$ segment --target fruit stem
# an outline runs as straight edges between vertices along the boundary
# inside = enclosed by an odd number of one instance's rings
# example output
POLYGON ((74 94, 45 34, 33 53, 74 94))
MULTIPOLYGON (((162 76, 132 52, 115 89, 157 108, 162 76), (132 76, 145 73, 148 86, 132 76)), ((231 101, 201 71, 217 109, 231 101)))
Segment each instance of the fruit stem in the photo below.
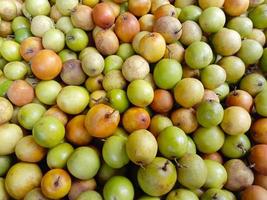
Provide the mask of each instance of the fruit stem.
POLYGON ((107 113, 105 116, 105 118, 108 118, 113 115, 116 111, 115 108, 111 113, 107 113))

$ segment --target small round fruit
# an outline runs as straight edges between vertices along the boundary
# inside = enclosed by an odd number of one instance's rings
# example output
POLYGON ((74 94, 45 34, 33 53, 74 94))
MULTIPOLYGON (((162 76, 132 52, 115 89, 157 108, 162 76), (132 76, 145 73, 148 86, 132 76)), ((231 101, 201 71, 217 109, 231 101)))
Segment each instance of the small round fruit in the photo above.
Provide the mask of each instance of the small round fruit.
POLYGON ((84 30, 77 28, 73 28, 73 29, 68 32, 67 31, 66 38, 66 44, 71 50, 76 51, 80 51, 84 49, 88 44, 89 38, 88 40, 88 36, 84 30))
POLYGON ((70 0, 67 2, 66 2, 63 0, 56 0, 55 4, 57 8, 60 12, 62 15, 66 15, 67 16, 71 14, 71 10, 75 8, 78 5, 79 1, 77 0, 70 0))
POLYGON ((103 193, 104 198, 105 200, 122 199, 133 200, 134 198, 134 188, 130 180, 125 177, 121 176, 114 176, 108 180, 104 186, 103 193))
POLYGON ((128 137, 128 139, 126 143, 126 151, 128 156, 131 161, 138 165, 144 166, 152 162, 155 158, 157 153, 158 147, 157 141, 156 140, 152 133, 144 129, 140 129, 131 133, 128 137))
POLYGON ((186 49, 185 54, 185 60, 186 62, 191 68, 196 69, 201 69, 209 65, 211 62, 213 58, 213 53, 210 47, 207 43, 198 41, 193 43, 186 49))
POLYGON ((194 143, 196 144, 198 150, 203 153, 213 153, 217 151, 223 146, 225 138, 223 131, 218 127, 214 126, 214 127, 207 128, 201 127, 197 129, 193 136, 194 143), (212 140, 212 144, 211 142, 212 140))
POLYGON ((120 121, 120 115, 118 111, 107 105, 103 104, 97 104, 90 109, 87 114, 84 123, 85 127, 90 135, 94 137, 100 138, 104 138, 112 135, 115 131, 120 121))
POLYGON ((267 145, 263 144, 258 144, 260 145, 255 145, 255 146, 251 148, 249 158, 249 162, 254 165, 254 167, 253 169, 259 173, 265 175, 267 175, 267 169, 266 165, 267 157, 266 150, 267 152, 267 145))
POLYGON ((90 199, 99 200, 103 200, 103 199, 99 193, 95 191, 91 190, 88 190, 80 194, 77 198, 77 200, 85 200, 90 199))
POLYGON ((5 123, 9 121, 12 117, 13 111, 13 107, 11 103, 6 98, 2 97, 0 97, 0 108, 1 112, 0 121, 0 125, 5 123))
POLYGON ((263 75, 256 72, 254 73, 249 74, 245 76, 244 76, 240 82, 240 89, 243 90, 247 91, 250 95, 254 97, 255 96, 265 88, 266 84, 266 80, 263 75))
POLYGON ((18 162, 10 168, 6 176, 5 181, 5 187, 8 193, 12 198, 19 199, 23 199, 26 195, 29 192, 34 188, 39 186, 41 182, 42 176, 42 172, 38 165, 36 164, 27 163, 23 162, 18 162))
POLYGON ((153 196, 161 196, 168 193, 173 187, 175 184, 177 180, 177 173, 174 164, 172 164, 172 162, 165 158, 161 157, 156 157, 151 163, 144 167, 139 169, 137 173, 137 177, 138 183, 142 190, 147 194, 153 196))
POLYGON ((10 40, 4 40, 2 44, 0 49, 0 53, 4 59, 10 62, 13 61, 19 61, 21 60, 21 56, 19 51, 20 47, 20 44, 14 41, 10 40))
POLYGON ((241 200, 251 200, 249 199, 258 200, 265 200, 263 199, 267 198, 267 190, 261 187, 256 185, 254 185, 247 187, 241 194, 241 200))
POLYGON ((82 180, 86 180, 90 179, 96 175, 100 167, 100 159, 98 154, 94 148, 90 147, 79 147, 74 150, 74 151, 69 158, 67 162, 67 167, 69 172, 75 177, 82 180), (87 167, 90 166, 89 168, 87 167))
POLYGON ((166 200, 181 200, 186 199, 195 200, 199 200, 196 194, 193 192, 189 190, 185 189, 178 189, 171 191, 166 198, 166 200))
POLYGON ((158 113, 166 113, 170 111, 172 109, 174 102, 172 94, 168 91, 166 90, 158 89, 154 91, 154 98, 150 106, 152 109, 154 111, 158 113))
POLYGON ((143 80, 133 80, 128 86, 127 91, 127 95, 130 102, 135 105, 141 107, 145 107, 152 103, 154 96, 154 92, 152 87, 147 81, 143 80))
POLYGON ((61 169, 53 169, 49 171, 43 176, 41 183, 41 189, 43 194, 47 197, 53 199, 58 199, 62 198, 67 195, 70 190, 71 186, 71 178, 70 176, 65 170, 61 169))
POLYGON ((248 0, 225 0, 224 5, 224 10, 228 15, 233 16, 238 16, 246 12, 249 6, 249 2, 251 1, 248 0))
POLYGON ((192 107, 198 103, 200 103, 201 102, 204 95, 204 88, 202 84, 198 79, 192 78, 185 78, 180 81, 177 84, 174 89, 174 96, 177 103, 186 108, 188 108, 192 107))
POLYGON ((63 32, 57 29, 51 29, 44 33, 44 35, 42 37, 42 43, 44 48, 47 49, 53 50, 55 52, 59 52, 64 49, 65 43, 65 36, 63 32))
POLYGON ((152 117, 150 125, 149 130, 156 138, 162 130, 163 131, 166 128, 173 125, 171 120, 167 117, 162 115, 157 114, 159 115, 155 115, 152 117))
POLYGON ((235 90, 231 92, 230 92, 228 96, 227 95, 226 104, 229 108, 229 106, 238 106, 242 107, 248 111, 249 112, 251 112, 253 105, 253 99, 251 95, 247 92, 243 90, 235 90))
POLYGON ((169 159, 179 158, 183 156, 186 152, 187 153, 188 140, 183 130, 174 126, 170 126, 161 131, 157 138, 157 140, 159 148, 160 153, 165 157, 169 159))
POLYGON ((222 121, 221 126, 224 131, 225 132, 230 135, 237 135, 242 134, 248 131, 250 127, 251 123, 251 118, 249 114, 244 108, 236 106, 233 106, 226 108, 224 112, 224 116, 222 121))
POLYGON ((94 22, 96 25, 104 29, 110 28, 114 23, 115 21, 115 17, 116 17, 113 11, 111 6, 105 2, 101 2, 103 3, 96 4, 96 6, 94 6, 92 14, 94 22))
POLYGON ((82 112, 87 106, 89 102, 89 98, 90 99, 88 91, 84 88, 80 86, 67 86, 63 88, 58 95, 56 101, 59 108, 66 113, 71 114, 77 114, 82 112))
POLYGON ((27 70, 27 66, 26 64, 22 62, 14 61, 15 62, 10 62, 7 64, 5 66, 3 70, 5 77, 9 79, 10 80, 15 80, 24 79, 24 77, 27 73, 28 72, 27 70))
POLYGON ((241 38, 244 38, 248 36, 252 33, 253 27, 253 22, 247 17, 234 17, 236 18, 232 18, 227 24, 227 28, 228 28, 232 29, 236 31, 240 34, 241 38))
POLYGON ((65 128, 63 124, 57 118, 50 116, 44 116, 34 124, 33 129, 33 136, 35 140, 37 143, 38 144, 43 147, 50 148, 55 146, 61 142, 65 135, 65 128))
POLYGON ((250 12, 249 13, 249 17, 252 21, 255 28, 263 29, 267 27, 266 14, 267 7, 266 4, 263 4, 258 6, 250 12))
POLYGON ((258 143, 267 144, 267 141, 266 134, 265 134, 267 130, 267 118, 259 118, 261 119, 257 119, 252 125, 251 130, 251 134, 254 141, 258 143))
POLYGON ((182 68, 181 64, 177 61, 173 59, 169 59, 165 58, 161 60, 156 64, 156 65, 153 72, 153 77, 156 84, 159 88, 164 89, 171 89, 181 80, 182 76, 182 68))
POLYGON ((121 113, 125 112, 128 108, 130 105, 130 103, 128 99, 127 94, 124 90, 120 89, 112 89, 114 90, 110 90, 107 94, 107 98, 109 99, 110 106, 117 110, 121 113))
POLYGON ((226 72, 222 67, 218 65, 213 64, 204 68, 200 73, 201 81, 203 85, 206 89, 210 89, 210 90, 214 89, 218 87, 226 81, 227 76, 226 72))

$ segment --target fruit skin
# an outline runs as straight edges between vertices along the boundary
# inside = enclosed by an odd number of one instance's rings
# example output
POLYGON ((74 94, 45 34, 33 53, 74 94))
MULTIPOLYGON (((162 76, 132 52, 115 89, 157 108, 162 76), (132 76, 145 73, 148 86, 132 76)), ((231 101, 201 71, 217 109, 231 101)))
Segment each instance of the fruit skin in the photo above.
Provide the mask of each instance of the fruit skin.
POLYGON ((254 185, 247 187, 241 194, 241 200, 252 200, 250 199, 257 200, 265 200, 267 197, 267 190, 266 190, 263 188, 259 186, 254 185))
POLYGON ((135 105, 141 107, 145 107, 149 105, 153 100, 154 96, 154 92, 152 87, 147 81, 143 80, 133 80, 128 86, 127 91, 127 95, 130 102, 135 105))
POLYGON ((208 171, 207 179, 204 185, 205 188, 217 188, 221 189, 223 187, 227 180, 227 173, 224 167, 219 163, 215 161, 211 160, 204 160, 206 166, 208 171))
POLYGON ((71 50, 76 51, 80 51, 84 49, 88 44, 89 41, 88 36, 84 30, 77 28, 73 28, 73 29, 67 32, 66 37, 66 44, 71 50))
POLYGON ((241 160, 237 159, 234 159, 227 161, 224 165, 228 175, 228 177, 227 181, 225 185, 225 188, 231 191, 239 191, 251 185, 253 185, 252 184, 254 180, 254 176, 252 170, 246 166, 246 164, 241 160))
POLYGON ((67 86, 63 88, 57 96, 57 97, 56 101, 59 108, 63 111, 68 114, 78 114, 82 112, 85 109, 89 102, 90 97, 88 91, 84 88, 81 86, 67 86))
POLYGON ((249 17, 252 21, 255 28, 257 28, 262 29, 267 27, 266 12, 267 8, 266 4, 263 4, 258 6, 249 13, 249 17))
POLYGON ((1 177, 0 178, 0 198, 3 200, 9 200, 10 199, 9 195, 6 190, 5 187, 5 179, 1 177))
POLYGON ((96 5, 93 9, 93 10, 92 14, 94 23, 98 26, 105 29, 109 28, 113 25, 115 21, 115 17, 114 13, 112 9, 107 3, 103 2, 103 3, 96 4, 96 5))
POLYGON ((91 179, 83 181, 79 180, 73 181, 71 187, 70 191, 68 195, 69 200, 76 200, 79 195, 84 192, 90 190, 95 190, 97 185, 95 184, 97 184, 95 180, 96 179, 91 179))
POLYGON ((229 158, 239 158, 245 156, 251 147, 251 144, 249 138, 244 134, 239 135, 227 136, 226 135, 225 141, 221 149, 221 151, 223 154, 225 156, 229 158))
POLYGON ((69 172, 75 177, 82 180, 86 180, 90 179, 96 175, 100 167, 100 160, 96 150, 90 147, 79 147, 74 150, 74 151, 69 158, 67 162, 67 167, 69 172), (87 167, 90 166, 90 168, 87 167))
POLYGON ((174 89, 174 95, 176 102, 185 108, 189 108, 192 107, 198 103, 200 103, 204 95, 204 88, 202 84, 198 79, 192 78, 185 78, 180 81, 177 84, 174 89))
POLYGON ((225 0, 224 5, 224 10, 228 15, 233 16, 238 16, 246 12, 249 6, 249 0, 225 0))
POLYGON ((207 43, 199 41, 197 41, 193 43, 186 49, 185 54, 185 60, 186 62, 191 68, 196 69, 201 69, 209 65, 212 61, 213 57, 213 53, 210 47, 207 43))
POLYGON ((184 132, 184 131, 179 128, 174 126, 170 126, 161 131, 157 139, 158 144, 160 153, 165 157, 169 159, 178 158, 182 157, 187 151, 188 142, 187 137, 184 132))
POLYGON ((67 195, 70 190, 71 186, 71 178, 67 172, 65 170, 61 169, 53 169, 49 171, 43 176, 41 183, 41 189, 43 194, 47 197, 53 199, 59 199, 67 195))
POLYGON ((103 104, 97 104, 90 109, 87 114, 84 123, 85 127, 90 135, 99 138, 104 138, 112 135, 115 131, 120 121, 120 115, 118 111, 107 105, 103 104))
POLYGON ((120 112, 120 114, 124 112, 128 109, 130 105, 129 101, 127 97, 127 93, 124 90, 120 89, 114 89, 112 90, 111 90, 107 93, 107 97, 111 106, 112 107, 120 112))
POLYGON ((108 182, 104 185, 103 194, 105 200, 122 199, 133 200, 134 198, 134 189, 132 184, 129 179, 125 178, 127 177, 117 176, 115 176, 113 177, 107 181, 108 182))
POLYGON ((228 193, 227 193, 223 190, 215 188, 212 188, 207 190, 202 194, 200 199, 203 200, 210 200, 216 198, 222 200, 228 200, 228 193))
POLYGON ((41 182, 42 176, 42 172, 38 165, 29 163, 19 162, 12 166, 6 175, 5 184, 6 189, 10 196, 14 198, 15 199, 23 199, 26 194, 34 188, 39 186, 41 182))
POLYGON ((267 117, 267 105, 266 100, 267 94, 267 90, 263 90, 265 91, 260 92, 256 97, 254 100, 257 113, 261 115, 262 116, 267 117))
POLYGON ((190 189, 196 189, 202 187, 205 183, 207 176, 208 173, 207 168, 204 162, 201 157, 196 154, 187 154, 178 160, 179 165, 178 163, 177 174, 178 174, 177 179, 182 185, 190 189))
POLYGON ((152 133, 144 129, 140 129, 133 132, 128 136, 128 139, 126 143, 126 151, 128 156, 131 161, 138 165, 144 166, 152 162, 156 156, 158 148, 158 145, 156 140, 152 133))
POLYGON ((182 200, 186 199, 195 200, 199 200, 197 196, 195 195, 197 194, 195 194, 189 190, 185 189, 178 189, 171 191, 166 198, 166 200, 182 200))
MULTIPOLYGON (((0 167, 1 165, 0 170, 0 176, 3 177, 12 165, 13 160, 11 156, 0 156, 0 167)), ((1 191, 0 193, 1 195, 1 191)))
POLYGON ((196 145, 198 150, 203 153, 213 153, 217 151, 223 146, 225 138, 223 131, 218 127, 216 126, 208 128, 202 127, 198 128, 194 133, 193 138, 194 142, 196 145), (212 144, 211 142, 212 140, 212 144))
POLYGON ((267 130, 267 118, 261 118, 257 120, 252 124, 251 129, 251 135, 254 141, 258 143, 267 144, 267 141, 266 134, 265 134, 267 130))
POLYGON ((159 88, 164 89, 171 89, 181 80, 182 76, 182 68, 181 64, 177 61, 173 59, 163 58, 165 59, 161 59, 156 65, 153 72, 153 76, 155 83, 159 88))
POLYGON ((128 140, 120 136, 110 136, 105 142, 102 149, 102 153, 104 161, 111 167, 116 169, 117 168, 121 168, 126 165, 129 161, 128 154, 127 156, 126 149, 126 141, 128 140))
POLYGON ((244 108, 236 106, 232 106, 227 108, 226 108, 224 112, 224 116, 222 122, 221 121, 221 126, 224 131, 225 132, 230 135, 237 135, 242 134, 248 131, 250 127, 251 123, 251 118, 249 114, 244 108))
POLYGON ((91 190, 89 190, 84 192, 78 196, 77 200, 85 200, 90 199, 99 200, 103 200, 103 199, 99 193, 95 191, 91 190))
POLYGON ((24 198, 24 200, 32 200, 36 199, 41 200, 51 200, 49 199, 42 194, 41 188, 37 187, 39 188, 35 188, 29 192, 27 194, 24 198))
POLYGON ((177 175, 175 167, 168 159, 161 157, 156 157, 152 162, 143 168, 139 168, 137 175, 137 177, 139 185, 144 192, 152 196, 161 196, 169 192, 173 187, 176 181, 177 177, 177 175))
POLYGON ((0 124, 3 124, 7 122, 12 118, 13 108, 12 104, 5 98, 4 97, 0 97, 0 109, 2 110, 0 118, 0 124))
POLYGON ((8 123, 0 125, 0 154, 1 156, 8 155, 14 153, 17 142, 23 137, 23 133, 21 128, 18 125, 14 124, 9 124, 8 123))
POLYGON ((46 157, 47 164, 50 169, 57 168, 64 168, 66 165, 68 159, 74 150, 74 148, 68 143, 62 143, 58 145, 49 150, 46 157))
POLYGON ((266 153, 267 149, 267 145, 263 144, 258 144, 260 145, 256 145, 253 147, 251 149, 249 157, 249 160, 251 164, 255 164, 254 169, 256 171, 261 174, 266 175, 267 175, 267 164, 266 166, 267 160, 267 155, 266 153))

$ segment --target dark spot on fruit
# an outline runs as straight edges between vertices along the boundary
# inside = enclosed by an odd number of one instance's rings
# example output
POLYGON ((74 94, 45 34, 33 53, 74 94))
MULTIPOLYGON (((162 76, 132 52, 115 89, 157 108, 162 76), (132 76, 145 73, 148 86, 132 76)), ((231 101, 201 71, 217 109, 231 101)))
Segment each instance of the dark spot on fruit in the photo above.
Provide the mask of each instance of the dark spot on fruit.
POLYGON ((163 164, 165 165, 161 168, 163 171, 167 171, 167 166, 169 165, 169 161, 167 161, 163 164))
POLYGON ((54 186, 57 187, 60 185, 60 176, 59 175, 57 179, 54 183, 54 186))
POLYGON ((174 16, 175 14, 175 12, 173 10, 171 13, 171 16, 174 16))
POLYGON ((258 84, 259 87, 263 86, 263 84, 264 83, 260 82, 258 84))

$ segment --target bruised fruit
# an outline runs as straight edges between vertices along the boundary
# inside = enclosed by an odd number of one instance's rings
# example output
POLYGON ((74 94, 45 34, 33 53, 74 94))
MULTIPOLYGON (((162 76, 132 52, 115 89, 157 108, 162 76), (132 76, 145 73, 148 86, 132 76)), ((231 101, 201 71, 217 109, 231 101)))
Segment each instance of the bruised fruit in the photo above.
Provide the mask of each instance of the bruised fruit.
POLYGON ((77 197, 84 192, 90 190, 94 190, 96 187, 96 183, 95 179, 91 179, 83 181, 81 180, 77 180, 73 181, 71 187, 70 191, 68 195, 68 198, 71 200, 76 200, 77 197))

